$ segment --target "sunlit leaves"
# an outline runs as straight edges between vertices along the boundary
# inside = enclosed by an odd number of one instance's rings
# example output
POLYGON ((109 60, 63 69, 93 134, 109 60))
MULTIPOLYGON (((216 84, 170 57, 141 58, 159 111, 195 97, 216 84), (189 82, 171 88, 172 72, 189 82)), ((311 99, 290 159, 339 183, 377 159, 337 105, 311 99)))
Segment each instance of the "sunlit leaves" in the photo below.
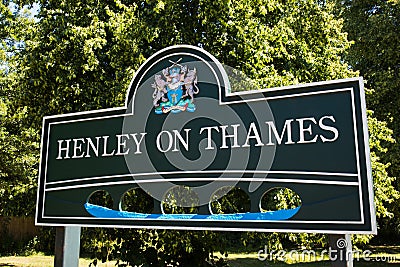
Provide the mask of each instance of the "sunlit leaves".
POLYGON ((387 231, 400 233, 400 224, 399 220, 400 210, 400 202, 391 197, 392 186, 386 183, 392 182, 396 189, 400 189, 399 179, 400 175, 400 105, 400 55, 399 51, 400 33, 400 2, 396 0, 390 1, 380 0, 376 1, 366 0, 353 1, 341 1, 341 13, 344 20, 345 29, 349 34, 349 39, 353 40, 353 44, 345 58, 353 68, 359 71, 366 81, 370 92, 367 96, 367 103, 370 109, 374 110, 374 116, 380 120, 387 122, 387 126, 393 130, 393 137, 397 143, 380 142, 376 140, 377 134, 384 141, 386 133, 375 131, 382 126, 377 124, 372 130, 371 141, 377 146, 373 157, 386 164, 379 164, 375 162, 375 173, 376 185, 383 187, 376 192, 376 197, 387 200, 384 210, 378 200, 377 204, 378 214, 391 216, 394 220, 386 220, 380 219, 381 228, 386 228, 387 231), (392 178, 384 178, 387 171, 392 178))

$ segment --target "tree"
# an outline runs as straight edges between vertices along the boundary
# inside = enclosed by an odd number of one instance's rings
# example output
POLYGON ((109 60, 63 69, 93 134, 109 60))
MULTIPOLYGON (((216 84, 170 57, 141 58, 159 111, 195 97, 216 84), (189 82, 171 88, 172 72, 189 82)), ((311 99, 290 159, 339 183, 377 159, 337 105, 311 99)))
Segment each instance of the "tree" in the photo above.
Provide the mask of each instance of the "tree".
MULTIPOLYGON (((361 75, 365 77, 370 92, 367 96, 367 102, 370 109, 374 110, 374 114, 379 120, 387 122, 388 127, 393 129, 393 136, 396 141, 395 145, 388 143, 381 145, 387 149, 376 152, 376 156, 381 157, 381 161, 387 163, 389 175, 395 177, 400 177, 400 93, 398 89, 400 86, 400 57, 398 45, 400 41, 400 3, 396 0, 381 0, 377 1, 361 0, 344 0, 341 9, 345 29, 349 34, 349 39, 354 42, 345 58, 354 69, 359 71, 361 75)), ((380 221, 392 233, 395 229, 398 235, 400 232, 400 223, 398 219, 380 221)), ((391 216, 389 217, 399 218, 400 214, 400 209, 399 202, 393 202, 389 208, 391 216)), ((395 184, 396 188, 400 190, 400 184, 398 179, 395 184)))
MULTIPOLYGON (((124 98, 124 93, 134 72, 145 59, 156 51, 169 45, 184 43, 202 46, 226 65, 239 69, 252 78, 257 79, 261 86, 278 86, 296 83, 348 77, 352 74, 340 60, 340 56, 349 46, 345 35, 340 29, 340 20, 336 20, 331 13, 333 8, 331 4, 319 4, 313 1, 304 1, 300 8, 294 0, 284 4, 278 1, 269 2, 267 6, 261 1, 197 1, 150 1, 138 2, 110 1, 94 2, 42 1, 39 16, 40 22, 35 38, 31 40, 25 51, 22 64, 29 66, 29 74, 21 85, 21 94, 17 96, 24 103, 30 103, 31 112, 38 115, 87 110, 122 105, 124 98)), ((36 126, 40 122, 36 116, 36 126)))
POLYGON ((3 1, 0 5, 0 114, 0 215, 5 216, 32 216, 34 212, 36 195, 35 190, 37 185, 38 153, 39 144, 38 140, 39 136, 38 131, 26 124, 28 116, 26 107, 12 108, 11 97, 13 95, 16 84, 15 68, 17 63, 14 61, 14 57, 24 49, 23 39, 25 40, 33 21, 29 16, 27 10, 18 8, 18 6, 12 6, 10 1, 3 1))
MULTIPOLYGON (((27 119, 38 132, 42 116, 47 115, 121 106, 124 101, 126 89, 135 71, 145 59, 160 49, 173 44, 189 44, 202 47, 217 57, 221 62, 244 72, 260 87, 271 87, 298 83, 351 77, 356 74, 340 58, 350 46, 342 29, 342 20, 335 18, 333 3, 310 0, 288 1, 235 0, 231 1, 192 0, 166 1, 157 0, 139 1, 108 0, 102 1, 88 1, 42 0, 35 24, 24 38, 24 49, 12 57, 15 66, 12 73, 5 75, 12 80, 11 94, 6 96, 13 109, 26 110, 27 119)), ((227 235, 204 231, 199 232, 90 229, 85 231, 85 246, 100 258, 114 257, 135 264, 138 259, 152 266, 163 266, 167 263, 202 266, 206 264, 206 260, 216 265, 209 253, 225 250, 227 235)), ((259 236, 274 246, 286 241, 301 244, 323 243, 323 238, 319 235, 272 234, 259 236)), ((377 198, 379 205, 386 206, 385 200, 392 199, 386 178, 386 165, 379 165, 381 175, 376 186, 377 191, 382 189, 382 196, 377 198)), ((376 139, 388 138, 388 131, 377 131, 376 139)))

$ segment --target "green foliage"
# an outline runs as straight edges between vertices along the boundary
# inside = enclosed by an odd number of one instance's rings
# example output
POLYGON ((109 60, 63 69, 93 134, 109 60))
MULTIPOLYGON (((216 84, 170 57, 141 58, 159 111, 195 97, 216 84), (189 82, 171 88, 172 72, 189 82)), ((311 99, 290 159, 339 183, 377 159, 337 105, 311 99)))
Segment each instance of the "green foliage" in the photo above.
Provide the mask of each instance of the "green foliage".
POLYGON ((394 177, 389 177, 387 171, 390 164, 389 163, 385 164, 379 162, 379 154, 385 153, 388 150, 383 143, 394 143, 394 140, 391 135, 392 131, 387 128, 387 123, 379 121, 371 116, 371 112, 369 112, 370 116, 368 122, 370 136, 371 160, 373 173, 375 198, 377 217, 392 217, 393 213, 385 206, 385 203, 391 203, 400 197, 399 192, 395 188, 392 183, 395 179, 394 177))
POLYGON ((228 187, 223 187, 216 191, 212 197, 211 209, 214 214, 224 214, 241 213, 250 212, 250 199, 248 195, 244 191, 237 187, 232 188, 228 187))
POLYGON ((22 42, 25 38, 26 34, 25 30, 28 30, 25 27, 29 25, 31 21, 29 18, 29 11, 26 9, 19 9, 17 5, 12 5, 12 1, 2 1, 0 4, 0 57, 1 71, 5 72, 9 63, 9 59, 16 53, 20 52, 24 47, 22 42))
POLYGON ((176 186, 168 191, 165 195, 161 204, 163 209, 163 212, 167 214, 194 214, 198 213, 199 200, 197 194, 187 186, 176 186))
POLYGON ((24 125, 26 120, 27 115, 26 110, 18 110, 14 114, 10 114, 8 107, 0 98, 0 195, 0 214, 8 216, 32 216, 34 212, 36 195, 35 190, 37 184, 38 154, 39 144, 36 140, 38 139, 38 133, 32 128, 28 128, 24 125))
MULTIPOLYGON (((369 141, 370 147, 371 162, 373 181, 376 214, 378 218, 378 227, 380 227, 379 222, 387 222, 387 219, 393 218, 394 214, 391 204, 395 203, 400 198, 400 194, 394 185, 395 177, 389 177, 388 170, 390 163, 382 163, 380 157, 377 155, 384 155, 388 150, 389 144, 393 144, 395 141, 392 136, 393 131, 388 128, 386 122, 380 121, 372 116, 374 115, 372 111, 368 111, 368 126, 370 137, 369 141)), ((371 235, 353 235, 353 242, 357 245, 362 245, 368 243, 373 236, 371 235)))
POLYGON ((299 207, 301 204, 301 200, 300 198, 294 191, 287 188, 274 188, 265 193, 265 194, 261 200, 261 210, 272 211, 284 209, 291 209, 299 207))
MULTIPOLYGON (((396 0, 380 0, 376 1, 364 0, 351 1, 345 0, 341 6, 341 14, 344 19, 344 28, 349 34, 349 39, 354 42, 345 58, 354 69, 359 70, 360 74, 365 78, 370 92, 367 97, 367 103, 370 109, 374 110, 374 115, 377 119, 387 122, 388 127, 393 129, 393 136, 397 143, 382 144, 388 150, 377 150, 372 156, 376 159, 380 158, 380 162, 386 163, 386 172, 393 177, 400 177, 400 90, 400 55, 399 51, 400 33, 400 2, 396 0)), ((386 209, 382 209, 378 203, 378 211, 394 219, 380 218, 379 223, 390 233, 396 232, 400 235, 400 201, 386 200, 386 202, 391 202, 386 209)), ((394 178, 384 179, 383 165, 375 161, 374 167, 375 181, 380 184, 385 181, 392 181, 398 191, 400 189, 400 182, 394 178)), ((383 200, 383 195, 389 194, 387 198, 391 198, 389 192, 379 190, 375 194, 383 200)))
POLYGON ((38 162, 39 137, 38 130, 33 128, 25 124, 29 115, 26 108, 22 106, 14 108, 10 99, 15 91, 17 80, 15 69, 18 64, 14 59, 23 49, 25 45, 20 41, 25 40, 32 25, 33 20, 29 18, 29 13, 24 9, 19 9, 17 5, 11 11, 10 6, 10 1, 4 1, 0 3, 0 119, 0 215, 13 216, 32 216, 35 209, 35 192, 37 176, 38 162))
POLYGON ((98 259, 103 262, 112 259, 117 259, 120 267, 127 263, 133 266, 144 264, 143 266, 166 266, 170 264, 173 266, 224 266, 222 261, 215 257, 212 252, 220 250, 224 245, 221 239, 217 237, 218 233, 205 231, 193 233, 184 231, 162 230, 151 230, 113 229, 85 228, 83 231, 83 240, 82 238, 83 249, 91 254, 96 264, 98 259))
POLYGON ((121 205, 121 210, 125 211, 134 212, 146 213, 150 213, 152 212, 154 207, 153 198, 140 188, 136 188, 130 190, 126 192, 122 198, 121 205))
POLYGON ((39 16, 40 22, 35 36, 29 40, 20 63, 26 67, 21 70, 20 92, 16 97, 22 106, 29 102, 30 113, 40 115, 31 118, 39 126, 39 118, 44 115, 119 106, 123 103, 125 91, 134 72, 145 59, 156 51, 169 45, 185 43, 202 46, 226 65, 239 69, 263 86, 277 86, 303 82, 340 78, 350 75, 347 66, 340 61, 340 56, 350 44, 346 40, 346 34, 341 31, 341 21, 332 16, 333 4, 319 4, 311 0, 303 0, 300 6, 296 1, 290 1, 284 4, 278 1, 266 4, 261 1, 182 1, 147 1, 140 3, 131 3, 123 1, 96 1, 92 2, 42 1, 39 16))
MULTIPOLYGON (((345 17, 345 28, 349 33, 349 38, 355 41, 347 56, 346 60, 367 79, 368 87, 374 90, 368 97, 368 103, 375 111, 376 116, 389 122, 391 117, 398 122, 399 114, 400 96, 398 90, 400 84, 399 69, 400 56, 398 52, 398 44, 400 41, 400 33, 399 29, 400 21, 400 3, 396 0, 383 0, 379 1, 359 0, 357 1, 344 1, 343 10, 343 17, 345 17)), ((394 130, 397 131, 398 127, 394 130)))

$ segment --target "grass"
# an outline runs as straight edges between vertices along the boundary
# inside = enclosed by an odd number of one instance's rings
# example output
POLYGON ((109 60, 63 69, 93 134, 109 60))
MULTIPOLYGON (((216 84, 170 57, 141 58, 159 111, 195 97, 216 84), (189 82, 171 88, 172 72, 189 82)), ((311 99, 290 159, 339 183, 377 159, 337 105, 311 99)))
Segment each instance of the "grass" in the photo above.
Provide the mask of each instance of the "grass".
MULTIPOLYGON (((276 262, 264 261, 258 260, 258 253, 233 253, 228 255, 228 262, 230 267, 266 267, 270 266, 277 267, 290 267, 294 266, 315 267, 327 267, 332 265, 326 258, 322 261, 304 262, 299 263, 300 259, 291 259, 285 258, 284 261, 276 262)), ((370 261, 366 261, 363 259, 355 259, 353 265, 355 267, 371 267, 375 266, 384 267, 394 267, 400 265, 400 246, 376 246, 368 248, 373 254, 369 256, 370 261), (387 259, 389 257, 398 259, 396 261, 386 262, 380 260, 384 257, 387 259)), ((18 256, 0 257, 0 267, 53 267, 54 256, 46 256, 38 254, 39 255, 23 256, 18 256)), ((81 258, 79 261, 79 267, 88 267, 93 260, 81 258)), ((110 267, 115 266, 115 260, 114 262, 98 263, 98 267, 110 267)), ((217 254, 216 254, 218 256, 222 256, 217 254)))
MULTIPOLYGON (((8 267, 54 267, 54 256, 34 255, 29 256, 16 256, 0 257, 0 266, 3 267, 7 266, 8 267)), ((82 257, 79 261, 79 267, 88 267, 93 260, 87 259, 82 259, 82 257)), ((98 263, 97 266, 104 267, 110 267, 115 266, 115 262, 107 262, 105 263, 98 263)))

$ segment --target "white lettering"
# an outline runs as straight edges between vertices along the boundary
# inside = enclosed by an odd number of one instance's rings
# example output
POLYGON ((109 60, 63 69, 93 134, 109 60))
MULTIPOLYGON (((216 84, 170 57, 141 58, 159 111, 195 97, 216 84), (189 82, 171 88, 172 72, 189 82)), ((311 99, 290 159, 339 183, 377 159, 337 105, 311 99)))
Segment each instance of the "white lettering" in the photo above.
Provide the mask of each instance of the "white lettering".
POLYGON ((324 130, 329 131, 330 131, 333 133, 334 137, 330 139, 322 135, 320 135, 322 142, 333 142, 337 140, 339 136, 339 131, 334 127, 326 125, 323 123, 324 119, 328 119, 332 121, 332 122, 336 122, 334 117, 332 116, 323 116, 325 117, 321 117, 319 121, 319 127, 324 130))
POLYGON ((111 156, 113 156, 115 153, 115 149, 113 150, 109 153, 107 152, 108 140, 109 136, 102 136, 103 140, 104 140, 103 144, 104 144, 102 157, 111 156))
POLYGON ((127 134, 122 134, 120 135, 116 135, 117 139, 117 153, 114 155, 118 156, 122 155, 126 155, 128 154, 130 149, 126 149, 126 140, 129 139, 129 135, 127 134), (125 140, 121 140, 124 138, 126 138, 125 140))
POLYGON ((136 136, 138 134, 136 133, 134 134, 130 134, 133 138, 135 142, 136 146, 136 149, 135 154, 140 154, 142 153, 140 149, 140 145, 144 139, 144 138, 146 134, 147 133, 141 133, 140 136, 141 134, 139 141, 136 136))
POLYGON ((293 140, 292 142, 291 124, 293 121, 293 119, 290 119, 285 121, 284 127, 280 136, 276 128, 275 124, 271 121, 267 121, 266 123, 269 127, 269 143, 268 141, 267 145, 274 145, 274 143, 272 141, 272 132, 274 135, 276 140, 279 145, 281 144, 286 131, 287 131, 287 142, 286 140, 285 144, 294 144, 293 140))
POLYGON ((156 145, 159 151, 164 153, 168 151, 172 148, 173 144, 173 138, 172 134, 168 131, 162 131, 157 135, 156 144, 156 145), (161 138, 164 133, 168 135, 168 145, 166 149, 163 149, 161 145, 161 138))
POLYGON ((66 159, 70 158, 68 154, 69 152, 69 144, 71 140, 72 139, 68 139, 66 140, 60 140, 56 141, 58 142, 58 157, 55 159, 63 159, 62 154, 63 151, 65 151, 65 155, 64 159, 66 159), (66 147, 62 147, 62 143, 65 141, 66 143, 66 147))
POLYGON ((222 146, 220 147, 221 149, 226 148, 228 148, 227 144, 226 146, 227 138, 233 138, 233 145, 231 146, 232 148, 239 147, 241 147, 238 145, 237 132, 238 132, 237 129, 240 125, 239 124, 231 125, 232 128, 233 126, 233 134, 229 135, 226 130, 229 126, 227 125, 220 126, 220 127, 222 130, 222 146))
POLYGON ((262 146, 264 145, 261 140, 258 130, 254 122, 252 122, 249 127, 245 143, 242 147, 249 147, 250 145, 249 143, 250 139, 255 139, 257 143, 256 142, 255 146, 262 146))
POLYGON ((100 137, 95 137, 96 139, 96 147, 94 144, 91 138, 86 138, 87 142, 87 149, 85 157, 90 158, 90 147, 95 154, 97 158, 99 154, 99 142, 101 137, 99 136, 100 137))
POLYGON ((174 136, 174 149, 171 151, 180 151, 177 148, 177 143, 178 145, 177 139, 179 139, 179 142, 183 145, 187 152, 189 149, 189 131, 192 129, 184 129, 184 130, 186 133, 186 140, 184 140, 182 136, 181 136, 179 131, 175 130, 173 130, 174 136))
POLYGON ((300 119, 296 119, 297 122, 298 120, 299 126, 299 136, 300 140, 296 143, 304 144, 302 143, 313 143, 317 142, 318 135, 316 135, 313 139, 309 140, 305 140, 305 133, 309 133, 310 136, 312 136, 312 124, 310 123, 307 128, 305 128, 304 123, 306 121, 310 121, 315 124, 317 124, 315 118, 302 118, 300 119))
POLYGON ((200 134, 204 131, 202 130, 207 130, 207 147, 204 149, 209 150, 214 149, 214 147, 212 145, 212 138, 211 133, 213 129, 217 131, 218 132, 219 132, 219 128, 216 126, 211 126, 209 127, 204 127, 200 129, 200 134))
POLYGON ((73 139, 74 144, 74 148, 73 149, 74 153, 72 157, 73 158, 83 158, 85 154, 83 153, 82 152, 82 143, 78 145, 78 141, 85 143, 83 138, 76 138, 78 139, 73 139), (79 156, 78 153, 81 153, 79 156))

